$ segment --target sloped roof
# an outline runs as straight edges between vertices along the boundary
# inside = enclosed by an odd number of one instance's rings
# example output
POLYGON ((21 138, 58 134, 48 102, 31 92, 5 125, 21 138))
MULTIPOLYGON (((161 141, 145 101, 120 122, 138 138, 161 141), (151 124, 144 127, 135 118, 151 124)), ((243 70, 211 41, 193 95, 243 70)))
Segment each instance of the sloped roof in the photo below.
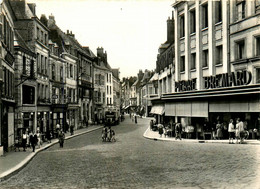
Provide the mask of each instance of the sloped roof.
POLYGON ((35 16, 29 7, 25 0, 12 0, 10 1, 9 1, 13 10, 14 13, 17 19, 30 19, 35 16))

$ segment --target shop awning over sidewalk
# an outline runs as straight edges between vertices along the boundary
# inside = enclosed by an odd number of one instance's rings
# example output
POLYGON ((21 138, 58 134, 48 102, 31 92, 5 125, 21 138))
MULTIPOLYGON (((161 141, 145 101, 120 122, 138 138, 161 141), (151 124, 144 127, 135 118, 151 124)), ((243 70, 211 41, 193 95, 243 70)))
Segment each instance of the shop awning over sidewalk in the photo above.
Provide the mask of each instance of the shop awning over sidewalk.
POLYGON ((152 114, 156 114, 160 115, 164 114, 165 110, 165 109, 164 105, 155 105, 153 106, 152 107, 152 108, 150 112, 152 114))

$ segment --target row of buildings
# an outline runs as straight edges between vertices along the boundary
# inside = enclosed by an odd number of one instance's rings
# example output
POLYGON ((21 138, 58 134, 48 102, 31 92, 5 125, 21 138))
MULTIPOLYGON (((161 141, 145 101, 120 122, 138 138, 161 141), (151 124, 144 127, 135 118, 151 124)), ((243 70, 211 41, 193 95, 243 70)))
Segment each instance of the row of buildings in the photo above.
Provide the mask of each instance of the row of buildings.
POLYGON ((0 6, 0 87, 0 147, 5 150, 12 146, 16 137, 21 136, 22 131, 36 131, 37 127, 44 134, 48 131, 55 133, 57 123, 66 131, 71 124, 75 129, 86 126, 95 122, 100 122, 103 120, 105 111, 120 111, 120 91, 119 69, 113 69, 109 64, 107 58, 107 54, 102 47, 97 49, 96 55, 91 51, 89 47, 82 46, 77 40, 71 31, 63 32, 56 23, 53 14, 47 18, 43 14, 40 19, 36 16, 36 5, 22 0, 3 0, 0 6))
MULTIPOLYGON (((260 0, 236 0, 232 1, 224 0, 217 0, 183 1, 175 0, 172 5, 173 11, 172 18, 167 19, 167 41, 160 45, 157 59, 155 72, 146 83, 146 87, 141 86, 140 91, 141 97, 148 97, 141 100, 147 100, 148 105, 140 101, 140 105, 146 105, 146 114, 153 114, 159 123, 169 123, 180 122, 184 127, 193 125, 194 131, 194 137, 205 137, 206 131, 211 130, 218 121, 227 126, 230 119, 236 120, 238 118, 245 122, 250 133, 253 136, 252 130, 255 128, 260 130, 260 43, 260 0)), ((131 94, 129 94, 129 102, 124 102, 129 105, 133 104, 131 94)), ((134 84, 129 86, 126 82, 126 88, 134 88, 134 84)))

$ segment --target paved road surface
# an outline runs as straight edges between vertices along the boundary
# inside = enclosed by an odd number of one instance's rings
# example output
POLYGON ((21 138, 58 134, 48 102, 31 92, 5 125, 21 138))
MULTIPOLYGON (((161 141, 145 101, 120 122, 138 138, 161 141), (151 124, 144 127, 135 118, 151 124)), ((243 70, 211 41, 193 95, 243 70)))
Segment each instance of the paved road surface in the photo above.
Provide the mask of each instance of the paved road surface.
POLYGON ((251 188, 260 188, 258 184, 260 167, 260 151, 259 146, 255 145, 215 144, 188 143, 182 142, 167 142, 150 140, 143 138, 143 134, 148 126, 149 120, 139 118, 137 126, 127 117, 125 121, 118 126, 113 127, 118 141, 114 143, 101 142, 101 131, 97 131, 87 134, 65 141, 65 145, 63 149, 56 145, 40 153, 23 169, 17 174, 4 182, 0 183, 0 188, 161 188, 251 188))

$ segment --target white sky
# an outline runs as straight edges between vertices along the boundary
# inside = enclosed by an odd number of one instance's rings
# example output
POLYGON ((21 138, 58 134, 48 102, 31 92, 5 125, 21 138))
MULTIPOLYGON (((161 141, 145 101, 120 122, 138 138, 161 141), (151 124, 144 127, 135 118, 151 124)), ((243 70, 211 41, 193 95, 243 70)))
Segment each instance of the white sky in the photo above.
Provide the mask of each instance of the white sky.
POLYGON ((108 57, 108 61, 112 68, 120 68, 120 77, 136 76, 140 68, 141 70, 147 69, 152 70, 156 68, 156 59, 158 52, 158 48, 160 44, 165 42, 167 38, 167 26, 166 21, 171 14, 173 0, 88 0, 29 0, 27 1, 36 3, 36 15, 40 18, 41 14, 45 14, 47 18, 51 13, 55 16, 56 24, 65 32, 70 29, 74 34, 77 40, 84 46, 89 46, 92 51, 96 54, 96 48, 102 46, 107 53, 108 57))

